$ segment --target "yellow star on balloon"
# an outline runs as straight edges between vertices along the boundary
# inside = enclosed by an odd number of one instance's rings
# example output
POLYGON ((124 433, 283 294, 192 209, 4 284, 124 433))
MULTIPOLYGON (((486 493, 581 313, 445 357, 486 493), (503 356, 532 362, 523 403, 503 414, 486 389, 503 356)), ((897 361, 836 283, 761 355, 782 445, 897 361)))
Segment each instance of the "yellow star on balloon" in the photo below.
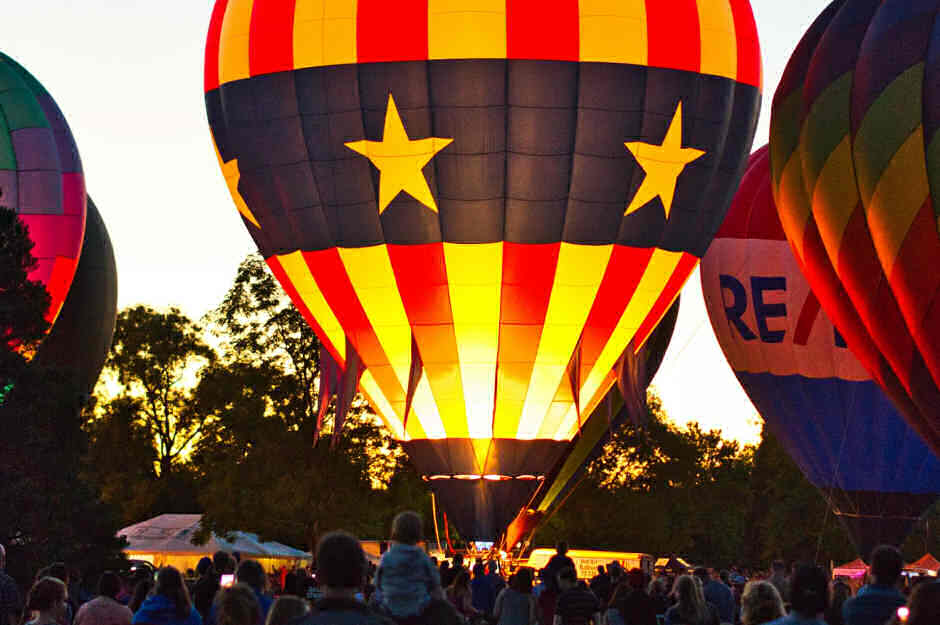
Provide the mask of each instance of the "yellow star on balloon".
POLYGON ((409 139, 392 95, 389 94, 382 141, 361 140, 344 143, 346 147, 368 158, 380 172, 379 207, 380 214, 385 210, 393 199, 403 190, 427 207, 436 212, 438 209, 422 170, 427 163, 440 151, 452 142, 453 138, 441 138, 433 137, 416 140, 409 139))
POLYGON ((703 156, 707 152, 693 148, 682 147, 682 104, 680 100, 662 144, 657 145, 641 142, 625 142, 626 147, 644 170, 646 175, 634 198, 627 207, 624 214, 629 215, 657 197, 661 199, 667 220, 671 210, 678 177, 688 164, 703 156))

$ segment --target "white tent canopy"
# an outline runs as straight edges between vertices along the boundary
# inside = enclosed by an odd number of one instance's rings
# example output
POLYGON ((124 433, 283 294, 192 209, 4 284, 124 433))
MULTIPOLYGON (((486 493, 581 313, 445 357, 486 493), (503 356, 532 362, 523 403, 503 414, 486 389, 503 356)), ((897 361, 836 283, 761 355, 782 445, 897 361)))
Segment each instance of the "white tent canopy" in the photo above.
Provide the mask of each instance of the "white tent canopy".
POLYGON ((268 571, 283 566, 294 566, 311 560, 311 554, 276 542, 261 542, 256 534, 242 531, 231 532, 226 538, 213 533, 205 544, 195 545, 191 541, 199 529, 202 514, 164 514, 119 530, 117 535, 125 538, 129 544, 124 550, 129 558, 147 561, 156 566, 174 566, 183 572, 196 566, 200 558, 211 555, 217 551, 238 552, 242 558, 258 560, 268 571))

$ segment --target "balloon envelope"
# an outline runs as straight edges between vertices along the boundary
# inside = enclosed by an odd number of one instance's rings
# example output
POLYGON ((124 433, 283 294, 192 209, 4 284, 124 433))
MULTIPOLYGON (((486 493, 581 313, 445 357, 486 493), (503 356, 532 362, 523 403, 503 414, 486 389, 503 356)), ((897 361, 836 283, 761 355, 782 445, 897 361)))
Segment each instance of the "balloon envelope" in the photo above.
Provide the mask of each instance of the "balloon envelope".
POLYGON ((93 390, 112 344, 117 312, 117 274, 113 250, 108 232, 101 216, 92 200, 88 198, 88 216, 82 250, 74 279, 57 321, 40 346, 37 357, 41 363, 66 370, 72 375, 82 392, 90 394, 93 390))
POLYGON ((707 310, 720 345, 743 387, 771 430, 811 483, 820 488, 849 532, 861 555, 866 556, 880 543, 901 544, 917 518, 937 499, 940 492, 940 463, 856 359, 819 304, 787 242, 773 202, 767 148, 754 154, 726 220, 702 261, 701 274, 707 310))
POLYGON ((428 481, 444 481, 479 502, 458 528, 465 538, 493 538, 505 523, 502 508, 516 512, 560 458, 614 383, 614 367, 631 341, 639 348, 671 305, 721 222, 751 145, 760 99, 760 65, 756 29, 746 0, 677 3, 557 0, 538 2, 340 0, 324 11, 299 0, 216 0, 207 42, 205 95, 208 117, 223 173, 242 218, 272 270, 338 363, 364 362, 361 388, 428 481))
POLYGON ((0 205, 13 209, 27 226, 34 245, 32 252, 38 264, 29 274, 29 280, 43 282, 52 299, 46 316, 50 323, 54 322, 61 309, 74 276, 82 245, 86 216, 86 197, 81 162, 73 137, 63 114, 45 88, 24 68, 8 56, 0 52, 0 205))
POLYGON ((940 451, 940 305, 940 272, 931 269, 940 263, 938 224, 940 169, 936 138, 940 120, 940 83, 936 79, 940 61, 936 24, 938 3, 903 0, 840 0, 830 5, 810 27, 791 58, 774 99, 770 141, 774 192, 783 228, 824 307, 842 328, 841 316, 857 317, 859 327, 845 329, 847 344, 936 453, 940 451), (825 292, 843 291, 845 297, 826 297, 825 292))

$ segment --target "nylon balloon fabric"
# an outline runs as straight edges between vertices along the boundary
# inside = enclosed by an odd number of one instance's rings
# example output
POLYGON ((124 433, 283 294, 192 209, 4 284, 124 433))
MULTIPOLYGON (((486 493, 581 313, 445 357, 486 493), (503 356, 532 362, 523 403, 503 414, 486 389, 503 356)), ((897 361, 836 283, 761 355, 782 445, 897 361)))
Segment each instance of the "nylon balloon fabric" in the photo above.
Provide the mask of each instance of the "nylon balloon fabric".
POLYGON ((105 223, 93 201, 87 198, 87 220, 83 245, 74 280, 57 321, 39 348, 37 358, 42 364, 54 366, 70 373, 81 392, 90 395, 93 391, 112 344, 117 314, 117 274, 113 248, 105 223))
POLYGON ((937 15, 940 4, 934 1, 839 0, 830 5, 810 28, 792 56, 774 99, 770 143, 774 194, 784 230, 806 272, 814 291, 843 291, 844 300, 820 299, 839 326, 838 315, 857 316, 874 349, 860 350, 846 337, 855 354, 935 452, 940 450, 940 389, 940 307, 934 305, 940 292, 940 273, 932 270, 940 260, 937 198, 940 182, 936 137, 940 114, 940 82, 936 81, 940 47, 937 15))
POLYGON ((45 88, 24 67, 0 51, 0 205, 14 210, 28 228, 37 264, 29 273, 29 279, 43 283, 50 296, 50 305, 46 316, 49 323, 54 323, 62 307, 73 279, 81 251, 86 217, 86 199, 83 172, 76 144, 63 114, 45 88))
MULTIPOLYGON (((848 531, 861 556, 867 557, 878 543, 901 545, 916 520, 940 495, 940 463, 851 351, 841 330, 854 322, 832 324, 785 237, 773 199, 768 149, 764 147, 754 155, 723 226, 702 261, 701 274, 707 310, 718 341, 739 380, 767 425, 810 482, 821 490, 848 531)), ((862 325, 856 316, 854 333, 862 325)))
MULTIPOLYGON (((489 476, 492 488, 509 492, 517 510, 535 479, 548 473, 615 382, 614 366, 632 340, 639 349, 669 308, 720 224, 751 146, 760 100, 760 57, 754 20, 747 0, 684 0, 674 3, 626 0, 427 0, 390 3, 378 0, 217 0, 210 27, 206 52, 205 96, 208 118, 224 176, 243 220, 275 275, 341 367, 352 348, 366 365, 360 387, 425 477, 474 483, 489 476)), ((464 537, 478 536, 481 527, 459 527, 464 537)))

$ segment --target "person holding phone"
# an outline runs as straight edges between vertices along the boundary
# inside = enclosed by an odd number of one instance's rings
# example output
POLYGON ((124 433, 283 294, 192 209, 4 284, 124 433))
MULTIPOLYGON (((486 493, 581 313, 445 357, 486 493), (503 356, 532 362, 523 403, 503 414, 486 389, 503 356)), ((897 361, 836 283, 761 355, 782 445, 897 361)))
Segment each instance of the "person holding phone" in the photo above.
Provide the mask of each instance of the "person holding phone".
POLYGON ((914 589, 912 593, 909 606, 902 606, 898 608, 895 615, 889 623, 891 625, 932 625, 940 622, 940 582, 935 581, 918 584, 914 589))

